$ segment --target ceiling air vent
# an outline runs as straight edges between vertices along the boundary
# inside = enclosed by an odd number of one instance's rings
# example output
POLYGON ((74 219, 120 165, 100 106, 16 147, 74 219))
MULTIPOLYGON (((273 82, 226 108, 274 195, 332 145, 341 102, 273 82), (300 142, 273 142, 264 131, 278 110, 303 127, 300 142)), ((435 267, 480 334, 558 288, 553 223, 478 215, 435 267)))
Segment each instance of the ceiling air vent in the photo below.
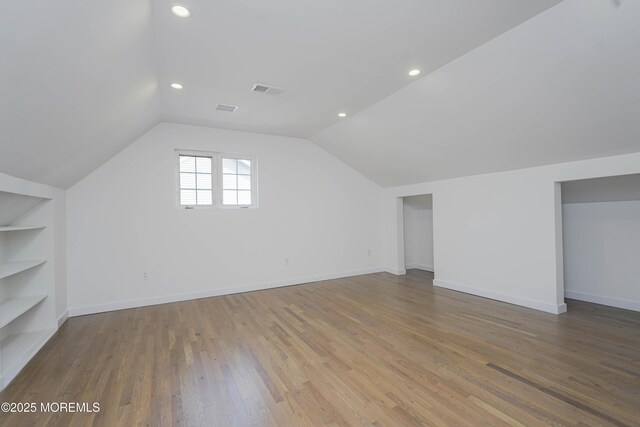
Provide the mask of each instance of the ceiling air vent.
POLYGON ((216 110, 219 111, 230 112, 234 112, 237 110, 238 106, 231 105, 218 103, 216 107, 216 110))
POLYGON ((254 85, 252 89, 253 92, 266 94, 271 95, 277 95, 281 94, 284 90, 283 88, 271 85, 259 83, 254 84, 254 85))

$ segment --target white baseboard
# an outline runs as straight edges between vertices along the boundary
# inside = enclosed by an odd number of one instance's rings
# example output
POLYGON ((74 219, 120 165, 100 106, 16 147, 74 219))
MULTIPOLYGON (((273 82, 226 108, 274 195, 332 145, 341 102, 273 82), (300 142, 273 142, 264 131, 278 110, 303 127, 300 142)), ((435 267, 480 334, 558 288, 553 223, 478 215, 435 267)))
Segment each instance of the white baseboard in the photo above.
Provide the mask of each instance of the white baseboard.
POLYGON ((386 267, 382 270, 391 274, 398 275, 405 275, 406 273, 406 269, 399 269, 390 267, 386 267))
POLYGON ((404 267, 407 269, 418 269, 431 272, 434 272, 434 267, 431 265, 424 264, 418 263, 409 263, 404 267))
POLYGON ((69 316, 73 317, 85 315, 140 307, 204 298, 268 289, 321 281, 381 272, 387 269, 377 267, 366 269, 294 279, 290 279, 239 286, 230 288, 213 289, 182 294, 167 295, 135 300, 121 301, 111 303, 87 306, 73 307, 69 309, 69 316))
POLYGON ((67 309, 58 319, 58 328, 68 319, 69 315, 69 311, 67 309))
POLYGON ((483 297, 509 303, 547 312, 555 314, 560 314, 566 312, 566 304, 554 305, 538 301, 487 290, 465 286, 445 281, 438 279, 434 279, 433 284, 435 286, 449 289, 483 297))
POLYGON ((640 301, 632 301, 586 293, 568 290, 565 289, 565 296, 568 298, 588 302, 610 306, 629 310, 640 311, 640 301))

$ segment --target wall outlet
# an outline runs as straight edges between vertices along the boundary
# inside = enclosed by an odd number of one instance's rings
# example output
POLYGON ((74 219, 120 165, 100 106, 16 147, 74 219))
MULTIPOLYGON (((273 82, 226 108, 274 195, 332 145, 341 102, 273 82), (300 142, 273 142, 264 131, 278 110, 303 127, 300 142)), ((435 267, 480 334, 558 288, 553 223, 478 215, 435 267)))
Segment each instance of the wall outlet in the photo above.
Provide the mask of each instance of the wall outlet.
POLYGON ((367 253, 367 255, 370 257, 372 253, 370 248, 369 250, 368 248, 367 253))
POLYGON ((142 281, 149 281, 150 279, 150 273, 148 271, 144 271, 142 274, 142 281))
POLYGON ((288 257, 285 257, 284 260, 285 265, 288 266, 290 265, 290 261, 288 257))

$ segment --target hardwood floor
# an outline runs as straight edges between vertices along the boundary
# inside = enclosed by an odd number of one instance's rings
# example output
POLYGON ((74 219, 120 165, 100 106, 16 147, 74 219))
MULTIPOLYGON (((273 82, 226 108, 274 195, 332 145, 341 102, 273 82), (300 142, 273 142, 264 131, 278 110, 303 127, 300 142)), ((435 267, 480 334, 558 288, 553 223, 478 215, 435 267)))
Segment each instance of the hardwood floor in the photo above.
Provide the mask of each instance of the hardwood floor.
POLYGON ((0 413, 0 425, 102 426, 167 425, 200 426, 395 426, 434 425, 458 426, 513 425, 623 426, 640 425, 640 313, 569 300, 569 313, 557 316, 431 286, 431 274, 411 270, 404 278, 382 273, 304 285, 71 318, 0 396, 0 402, 100 402, 100 413, 54 413, 12 414, 0 413))

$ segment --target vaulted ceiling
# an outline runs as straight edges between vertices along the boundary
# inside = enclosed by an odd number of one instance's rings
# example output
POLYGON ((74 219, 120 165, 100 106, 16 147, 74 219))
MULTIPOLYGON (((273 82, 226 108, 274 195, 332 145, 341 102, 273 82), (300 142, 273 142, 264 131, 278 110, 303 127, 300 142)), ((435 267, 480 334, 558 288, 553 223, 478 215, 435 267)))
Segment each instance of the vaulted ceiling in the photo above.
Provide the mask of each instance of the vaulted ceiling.
MULTIPOLYGON (((391 2, 386 0, 187 0, 181 1, 192 13, 189 18, 179 18, 169 13, 173 2, 162 0, 113 0, 101 2, 74 0, 24 0, 0 2, 0 172, 65 188, 72 185, 162 119, 283 135, 309 137, 327 128, 337 133, 336 142, 345 139, 340 127, 352 120, 361 123, 357 114, 416 81, 406 74, 409 69, 420 68, 425 76, 559 2, 555 0, 404 0, 391 2), (250 92, 255 81, 284 87, 284 92, 275 98, 250 92), (236 113, 214 111, 217 102, 239 105, 236 113), (168 86, 173 80, 184 84, 179 92, 168 86), (338 125, 337 112, 345 111, 350 115, 338 125)), ((340 154, 327 140, 331 138, 326 134, 316 139, 333 151, 340 154)), ((354 164, 360 171, 368 168, 354 164)))
POLYGON ((440 67, 555 4, 560 0, 348 0, 277 0, 185 1, 192 14, 188 19, 175 19, 164 1, 154 2, 154 18, 160 55, 160 73, 165 117, 177 121, 300 137, 308 137, 339 121, 338 112, 354 114, 413 82, 406 72, 417 67, 425 74, 440 67), (276 97, 252 93, 251 88, 256 81, 284 88, 284 92, 276 97), (217 102, 240 106, 234 114, 213 111, 217 102), (171 90, 169 81, 180 81, 185 87, 180 91, 171 90))
POLYGON ((640 2, 629 0, 372 0, 178 0, 111 0, 103 3, 74 0, 24 0, 0 4, 0 172, 65 188, 75 183, 161 120, 309 138, 382 186, 388 186, 600 156, 640 151, 640 2), (284 87, 282 95, 272 96, 250 92, 255 82, 284 87), (178 19, 169 10, 177 2, 190 9, 191 17, 178 19), (217 102, 239 106, 234 114, 214 110, 217 102), (423 71, 419 78, 406 75, 414 67, 423 71), (181 82, 183 90, 171 89, 171 82, 181 82), (349 113, 341 120, 337 112, 349 113))
POLYGON ((413 83, 352 117, 313 136, 312 140, 382 186, 393 186, 591 158, 635 152, 640 152, 640 2, 629 0, 567 0, 413 83))
POLYGON ((0 171, 16 176, 61 187, 67 187, 93 170, 160 120, 161 111, 149 0, 84 1, 80 0, 20 0, 0 2, 0 171))

